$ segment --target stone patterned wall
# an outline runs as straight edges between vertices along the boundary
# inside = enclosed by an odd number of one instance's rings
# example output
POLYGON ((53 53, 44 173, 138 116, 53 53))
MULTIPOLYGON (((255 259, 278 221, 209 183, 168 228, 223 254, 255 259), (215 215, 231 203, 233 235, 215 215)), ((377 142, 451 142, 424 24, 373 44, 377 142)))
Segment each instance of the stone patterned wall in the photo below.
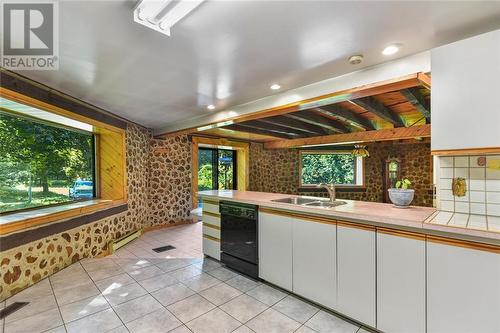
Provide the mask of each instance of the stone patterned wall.
POLYGON ((189 222, 191 206, 191 144, 186 134, 161 140, 153 139, 150 146, 150 177, 148 191, 150 205, 149 220, 148 225, 152 226, 167 223, 178 223, 189 222))
POLYGON ((105 249, 109 240, 118 238, 131 231, 144 227, 170 223, 188 222, 191 208, 190 178, 191 150, 187 136, 178 136, 163 140, 152 139, 150 131, 134 125, 129 125, 126 134, 128 191, 128 211, 100 220, 88 225, 70 230, 3 252, 0 259, 0 301, 10 296, 69 265, 83 258, 95 256, 105 249))
MULTIPOLYGON (((415 194, 414 205, 427 206, 432 206, 432 195, 428 193, 432 188, 432 170, 430 150, 429 144, 408 144, 374 143, 367 146, 371 156, 365 159, 365 176, 366 190, 361 192, 337 192, 337 198, 378 202, 384 202, 383 183, 383 170, 385 161, 389 156, 400 158, 402 163, 402 175, 412 181, 415 194)), ((251 144, 250 151, 250 190, 268 192, 295 194, 299 194, 299 151, 295 149, 264 150, 262 144, 251 144)), ((301 195, 326 196, 325 192, 307 192, 300 191, 301 195)))

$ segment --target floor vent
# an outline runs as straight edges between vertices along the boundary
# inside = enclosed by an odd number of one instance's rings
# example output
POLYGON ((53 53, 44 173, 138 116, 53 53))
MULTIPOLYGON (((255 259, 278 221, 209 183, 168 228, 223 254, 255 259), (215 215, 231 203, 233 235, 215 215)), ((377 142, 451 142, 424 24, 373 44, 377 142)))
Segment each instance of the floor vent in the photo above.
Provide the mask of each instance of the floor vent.
POLYGON ((132 241, 138 238, 143 234, 143 230, 139 228, 139 230, 134 231, 118 239, 109 241, 108 244, 108 254, 112 254, 117 250, 132 241))
POLYGON ((168 245, 166 246, 160 247, 152 249, 154 251, 158 253, 170 250, 175 249, 175 247, 170 245, 168 245))
POLYGON ((29 304, 29 302, 15 302, 0 310, 0 320, 4 319, 4 318, 20 309, 25 306, 29 304))

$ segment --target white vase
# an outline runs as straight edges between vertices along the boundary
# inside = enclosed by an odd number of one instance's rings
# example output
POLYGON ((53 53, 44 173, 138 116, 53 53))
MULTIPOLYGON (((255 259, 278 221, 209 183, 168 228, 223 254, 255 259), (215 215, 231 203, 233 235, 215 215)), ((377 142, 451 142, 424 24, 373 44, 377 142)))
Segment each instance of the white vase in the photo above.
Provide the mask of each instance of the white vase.
POLYGON ((390 188, 392 189, 388 189, 389 197, 393 204, 398 208, 407 208, 411 203, 414 197, 414 190, 412 189, 404 189, 390 188))

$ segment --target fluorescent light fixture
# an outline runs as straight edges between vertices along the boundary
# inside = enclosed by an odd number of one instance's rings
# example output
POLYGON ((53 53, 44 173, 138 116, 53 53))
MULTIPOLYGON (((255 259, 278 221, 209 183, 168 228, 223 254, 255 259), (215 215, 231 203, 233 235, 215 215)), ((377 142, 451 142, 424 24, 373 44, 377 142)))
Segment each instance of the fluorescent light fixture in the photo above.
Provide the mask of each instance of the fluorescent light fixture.
POLYGON ((278 84, 272 84, 270 87, 270 89, 274 90, 278 90, 282 87, 278 84))
POLYGON ((219 122, 215 124, 211 124, 199 127, 197 129, 198 132, 212 129, 222 127, 233 124, 235 122, 231 120, 228 121, 220 122, 219 122))
POLYGON ((390 45, 385 48, 384 49, 382 52, 383 55, 392 55, 398 52, 399 50, 399 46, 395 44, 391 45, 390 45))
POLYGON ((140 0, 134 10, 134 21, 168 36, 171 34, 170 30, 174 25, 186 16, 203 2, 205 0, 140 0))

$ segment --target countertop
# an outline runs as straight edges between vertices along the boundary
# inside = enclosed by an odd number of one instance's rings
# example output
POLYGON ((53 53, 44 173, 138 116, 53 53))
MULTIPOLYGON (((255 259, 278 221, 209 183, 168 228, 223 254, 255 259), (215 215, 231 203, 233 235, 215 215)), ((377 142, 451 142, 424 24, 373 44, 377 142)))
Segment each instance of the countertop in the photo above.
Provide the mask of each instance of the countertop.
MULTIPOLYGON (((473 218, 474 223, 469 227, 460 224, 449 224, 451 217, 444 223, 438 223, 441 218, 435 219, 441 213, 434 208, 413 206, 405 209, 396 208, 392 204, 338 199, 346 202, 346 204, 331 208, 324 208, 274 202, 272 200, 290 197, 299 197, 295 195, 270 193, 264 192, 225 190, 219 191, 202 191, 197 193, 203 198, 246 203, 279 210, 325 217, 363 224, 421 233, 496 245, 500 245, 500 230, 488 230, 488 228, 475 228, 477 218, 473 218)), ((325 200, 325 198, 312 197, 318 200, 325 200)))

